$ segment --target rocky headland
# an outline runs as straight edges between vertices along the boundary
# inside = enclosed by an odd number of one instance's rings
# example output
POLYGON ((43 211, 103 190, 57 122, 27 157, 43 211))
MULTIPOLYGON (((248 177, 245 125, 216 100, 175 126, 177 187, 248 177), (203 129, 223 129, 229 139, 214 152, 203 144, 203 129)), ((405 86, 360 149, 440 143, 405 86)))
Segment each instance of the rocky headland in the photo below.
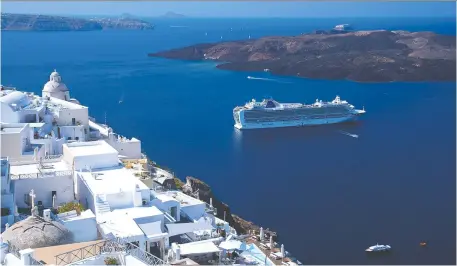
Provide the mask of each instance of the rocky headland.
POLYGON ((55 16, 28 14, 21 14, 1 13, 1 30, 4 31, 89 31, 111 29, 129 29, 140 30, 153 29, 154 25, 148 22, 133 18, 124 17, 116 18, 95 18, 89 19, 55 16))
POLYGON ((432 32, 416 32, 380 30, 337 33, 330 31, 320 30, 312 33, 295 36, 274 36, 251 40, 198 44, 182 48, 148 54, 149 56, 185 60, 213 60, 222 62, 217 67, 221 69, 239 71, 262 71, 266 69, 273 74, 278 75, 323 79, 346 79, 361 82, 422 81, 456 81, 456 40, 455 36, 437 34, 432 32))

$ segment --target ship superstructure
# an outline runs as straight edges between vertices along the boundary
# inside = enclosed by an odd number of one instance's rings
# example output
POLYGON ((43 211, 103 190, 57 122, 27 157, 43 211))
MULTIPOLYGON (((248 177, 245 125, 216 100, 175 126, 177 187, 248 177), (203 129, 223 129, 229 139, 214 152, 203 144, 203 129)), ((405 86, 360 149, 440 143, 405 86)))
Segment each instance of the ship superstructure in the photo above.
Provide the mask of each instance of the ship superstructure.
POLYGON ((321 100, 316 99, 316 102, 312 104, 290 103, 280 103, 271 98, 258 102, 254 99, 243 106, 234 107, 233 114, 236 128, 241 129, 266 128, 300 126, 312 125, 331 124, 352 120, 365 113, 364 109, 361 110, 357 109, 352 105, 336 96, 335 100, 328 102, 324 102, 321 100))

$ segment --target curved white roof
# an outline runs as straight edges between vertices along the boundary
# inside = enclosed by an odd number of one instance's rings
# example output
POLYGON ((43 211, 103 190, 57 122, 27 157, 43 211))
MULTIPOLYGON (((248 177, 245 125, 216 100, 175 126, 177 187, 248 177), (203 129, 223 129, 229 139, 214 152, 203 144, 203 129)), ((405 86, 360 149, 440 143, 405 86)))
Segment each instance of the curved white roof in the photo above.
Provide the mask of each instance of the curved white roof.
POLYGON ((30 104, 30 100, 27 95, 19 91, 14 91, 0 98, 0 102, 10 105, 15 104, 19 107, 24 107, 30 104))
POLYGON ((43 92, 57 92, 68 91, 68 89, 66 85, 62 82, 62 79, 59 73, 54 70, 51 74, 48 82, 44 85, 43 92))

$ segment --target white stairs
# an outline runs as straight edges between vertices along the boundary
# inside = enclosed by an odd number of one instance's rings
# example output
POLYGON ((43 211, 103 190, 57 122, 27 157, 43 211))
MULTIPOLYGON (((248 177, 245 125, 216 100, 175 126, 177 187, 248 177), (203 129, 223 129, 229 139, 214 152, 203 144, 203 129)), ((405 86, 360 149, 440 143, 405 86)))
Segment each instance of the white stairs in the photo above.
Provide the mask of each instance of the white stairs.
POLYGON ((96 199, 95 207, 97 212, 96 215, 98 215, 109 212, 111 211, 109 203, 106 200, 106 195, 104 194, 97 194, 96 199))

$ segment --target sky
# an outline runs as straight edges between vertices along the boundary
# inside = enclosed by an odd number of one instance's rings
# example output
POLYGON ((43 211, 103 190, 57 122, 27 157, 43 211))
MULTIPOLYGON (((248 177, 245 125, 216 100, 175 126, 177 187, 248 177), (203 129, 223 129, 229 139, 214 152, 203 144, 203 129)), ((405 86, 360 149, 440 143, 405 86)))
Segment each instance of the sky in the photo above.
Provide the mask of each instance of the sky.
POLYGON ((2 12, 13 13, 25 13, 59 15, 120 15, 124 13, 146 17, 160 16, 170 11, 182 14, 191 17, 374 17, 456 17, 456 2, 360 2, 345 2, 341 1, 333 2, 322 1, 304 2, 293 1, 289 2, 258 1, 254 2, 246 1, 227 2, 205 1, 196 2, 190 1, 147 2, 143 1, 133 2, 84 1, 76 2, 58 1, 40 2, 30 1, 26 2, 12 1, 1 1, 2 12))

